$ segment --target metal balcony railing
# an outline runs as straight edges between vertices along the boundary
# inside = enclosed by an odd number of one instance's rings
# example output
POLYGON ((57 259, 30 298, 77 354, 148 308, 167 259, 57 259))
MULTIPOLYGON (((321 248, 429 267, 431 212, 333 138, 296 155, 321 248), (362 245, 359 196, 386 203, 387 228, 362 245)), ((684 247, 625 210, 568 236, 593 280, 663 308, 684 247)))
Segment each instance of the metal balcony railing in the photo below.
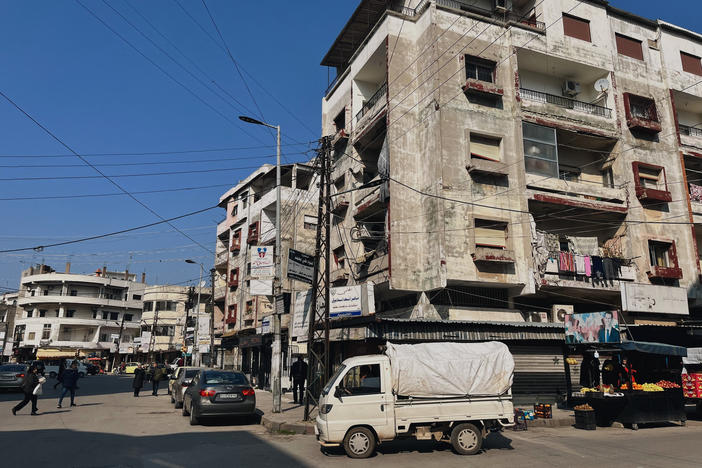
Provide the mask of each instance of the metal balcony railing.
POLYGON ((595 115, 607 118, 611 118, 611 109, 601 106, 576 100, 569 98, 550 94, 525 88, 520 88, 520 94, 522 98, 533 101, 553 104, 565 108, 572 109, 579 112, 595 115))
POLYGON ((683 125, 679 125, 680 134, 685 135, 697 137, 702 137, 702 129, 692 126, 683 125))
POLYGON ((436 0, 437 5, 469 12, 490 18, 506 22, 510 21, 522 24, 544 31, 546 27, 544 22, 536 21, 533 17, 511 11, 506 12, 502 12, 484 9, 473 5, 476 1, 466 0, 436 0))
POLYGON ((384 98, 387 92, 387 81, 380 86, 380 87, 368 100, 364 102, 360 111, 356 115, 356 120, 357 122, 371 109, 380 101, 380 99, 384 98))

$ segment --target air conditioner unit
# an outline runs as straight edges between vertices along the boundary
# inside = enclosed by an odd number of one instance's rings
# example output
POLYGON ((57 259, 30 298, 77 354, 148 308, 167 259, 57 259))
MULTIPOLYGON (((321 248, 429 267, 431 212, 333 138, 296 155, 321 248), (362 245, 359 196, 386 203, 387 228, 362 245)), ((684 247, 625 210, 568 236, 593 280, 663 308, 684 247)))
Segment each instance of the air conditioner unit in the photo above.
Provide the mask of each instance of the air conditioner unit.
POLYGON ((528 317, 528 321, 531 322, 548 322, 548 317, 547 313, 543 312, 530 312, 528 317))
POLYGON ((563 323, 565 320, 565 316, 569 315, 574 313, 574 305, 564 305, 554 304, 552 307, 552 313, 551 318, 552 322, 557 323, 563 323))
POLYGON ((569 97, 573 97, 577 96, 580 92, 580 84, 577 82, 569 80, 565 80, 563 84, 562 94, 569 97))

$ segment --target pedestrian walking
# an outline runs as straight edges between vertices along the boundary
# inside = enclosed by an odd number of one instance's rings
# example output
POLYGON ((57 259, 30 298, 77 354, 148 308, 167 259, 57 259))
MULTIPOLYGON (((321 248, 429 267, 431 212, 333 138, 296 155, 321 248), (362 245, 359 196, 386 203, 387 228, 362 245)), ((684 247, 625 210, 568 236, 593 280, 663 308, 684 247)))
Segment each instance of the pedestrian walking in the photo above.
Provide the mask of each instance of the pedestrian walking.
POLYGON ((53 388, 56 389, 62 382, 63 373, 65 372, 66 368, 65 361, 61 360, 58 370, 57 379, 56 383, 55 383, 53 388))
POLYGON ((24 399, 12 409, 13 416, 14 415, 31 401, 32 407, 31 415, 37 415, 38 408, 37 407, 37 403, 38 395, 41 394, 41 384, 47 380, 38 374, 38 369, 36 365, 32 365, 27 371, 23 382, 21 388, 24 394, 24 399))
POLYGON ((155 369, 152 378, 152 395, 157 396, 160 384, 161 381, 167 376, 166 371, 164 367, 158 367, 154 362, 154 367, 155 369))
POLYGON ((57 408, 61 408, 63 399, 66 395, 66 394, 70 392, 71 403, 70 404, 71 407, 76 406, 75 401, 75 392, 77 388, 77 384, 79 377, 78 370, 78 363, 74 360, 71 364, 70 368, 65 370, 63 374, 62 382, 63 386, 63 390, 59 398, 57 408))
POLYGON ((134 389, 134 397, 138 397, 141 389, 144 386, 145 372, 141 365, 136 367, 134 371, 133 387, 134 389))
POLYGON ((293 379, 293 395, 295 403, 303 403, 305 381, 307 377, 308 367, 301 356, 298 356, 298 360, 291 366, 291 375, 293 379))

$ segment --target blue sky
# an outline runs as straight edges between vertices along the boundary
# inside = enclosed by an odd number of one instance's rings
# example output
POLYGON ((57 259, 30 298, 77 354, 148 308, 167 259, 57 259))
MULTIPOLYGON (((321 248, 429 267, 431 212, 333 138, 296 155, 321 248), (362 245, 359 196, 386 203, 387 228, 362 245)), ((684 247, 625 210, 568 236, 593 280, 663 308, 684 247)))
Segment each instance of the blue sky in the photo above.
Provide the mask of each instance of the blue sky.
MULTIPOLYGON (((118 178, 114 179, 131 192, 220 185, 204 189, 135 195, 165 218, 215 205, 220 194, 262 163, 274 161, 274 136, 264 128, 238 122, 238 114, 254 115, 282 125, 285 161, 308 160, 313 140, 319 137, 321 101, 329 72, 318 64, 359 2, 355 0, 318 0, 257 2, 212 0, 206 2, 240 68, 236 70, 223 48, 201 0, 79 0, 116 32, 112 32, 76 1, 2 0, 0 4, 0 90, 80 154, 103 154, 85 157, 108 175, 135 174, 182 171, 189 173, 118 178), (119 34, 181 84, 176 82, 119 38, 119 34), (157 44, 158 48, 131 26, 127 20, 157 44), (124 154, 174 151, 170 154, 124 154)), ((4 100, 0 99, 0 179, 40 177, 48 180, 0 180, 0 234, 0 250, 39 245, 109 232, 156 221, 156 217, 127 196, 58 198, 71 195, 114 193, 120 191, 103 178, 55 179, 50 178, 98 175, 74 156, 60 156, 69 152, 4 100), (43 197, 39 200, 5 200, 20 197, 43 197), (6 167, 32 165, 60 167, 6 167)), ((147 272, 147 283, 179 283, 198 277, 198 267, 183 263, 187 257, 211 265, 212 255, 164 224, 120 236, 36 252, 0 254, 0 288, 17 288, 21 270, 42 260, 60 270, 68 259, 74 272, 91 272, 107 263, 108 269, 147 272)), ((689 0, 667 1, 665 10, 653 0, 613 0, 610 4, 649 18, 658 18, 702 32, 702 15, 689 13, 689 0)), ((216 209, 175 223, 198 242, 214 250, 215 227, 224 213, 216 209)))

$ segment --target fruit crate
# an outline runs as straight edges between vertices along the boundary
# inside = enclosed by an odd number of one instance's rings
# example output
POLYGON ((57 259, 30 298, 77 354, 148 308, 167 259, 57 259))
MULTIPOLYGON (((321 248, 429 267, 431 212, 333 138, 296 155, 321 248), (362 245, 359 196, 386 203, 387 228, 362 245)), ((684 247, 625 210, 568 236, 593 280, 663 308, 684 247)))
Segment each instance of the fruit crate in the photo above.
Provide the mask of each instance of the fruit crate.
POLYGON ((552 419, 552 404, 541 404, 534 404, 534 413, 537 418, 544 419, 552 419))
POLYGON ((575 427, 579 429, 590 430, 596 430, 596 414, 594 410, 574 410, 575 414, 575 427))

